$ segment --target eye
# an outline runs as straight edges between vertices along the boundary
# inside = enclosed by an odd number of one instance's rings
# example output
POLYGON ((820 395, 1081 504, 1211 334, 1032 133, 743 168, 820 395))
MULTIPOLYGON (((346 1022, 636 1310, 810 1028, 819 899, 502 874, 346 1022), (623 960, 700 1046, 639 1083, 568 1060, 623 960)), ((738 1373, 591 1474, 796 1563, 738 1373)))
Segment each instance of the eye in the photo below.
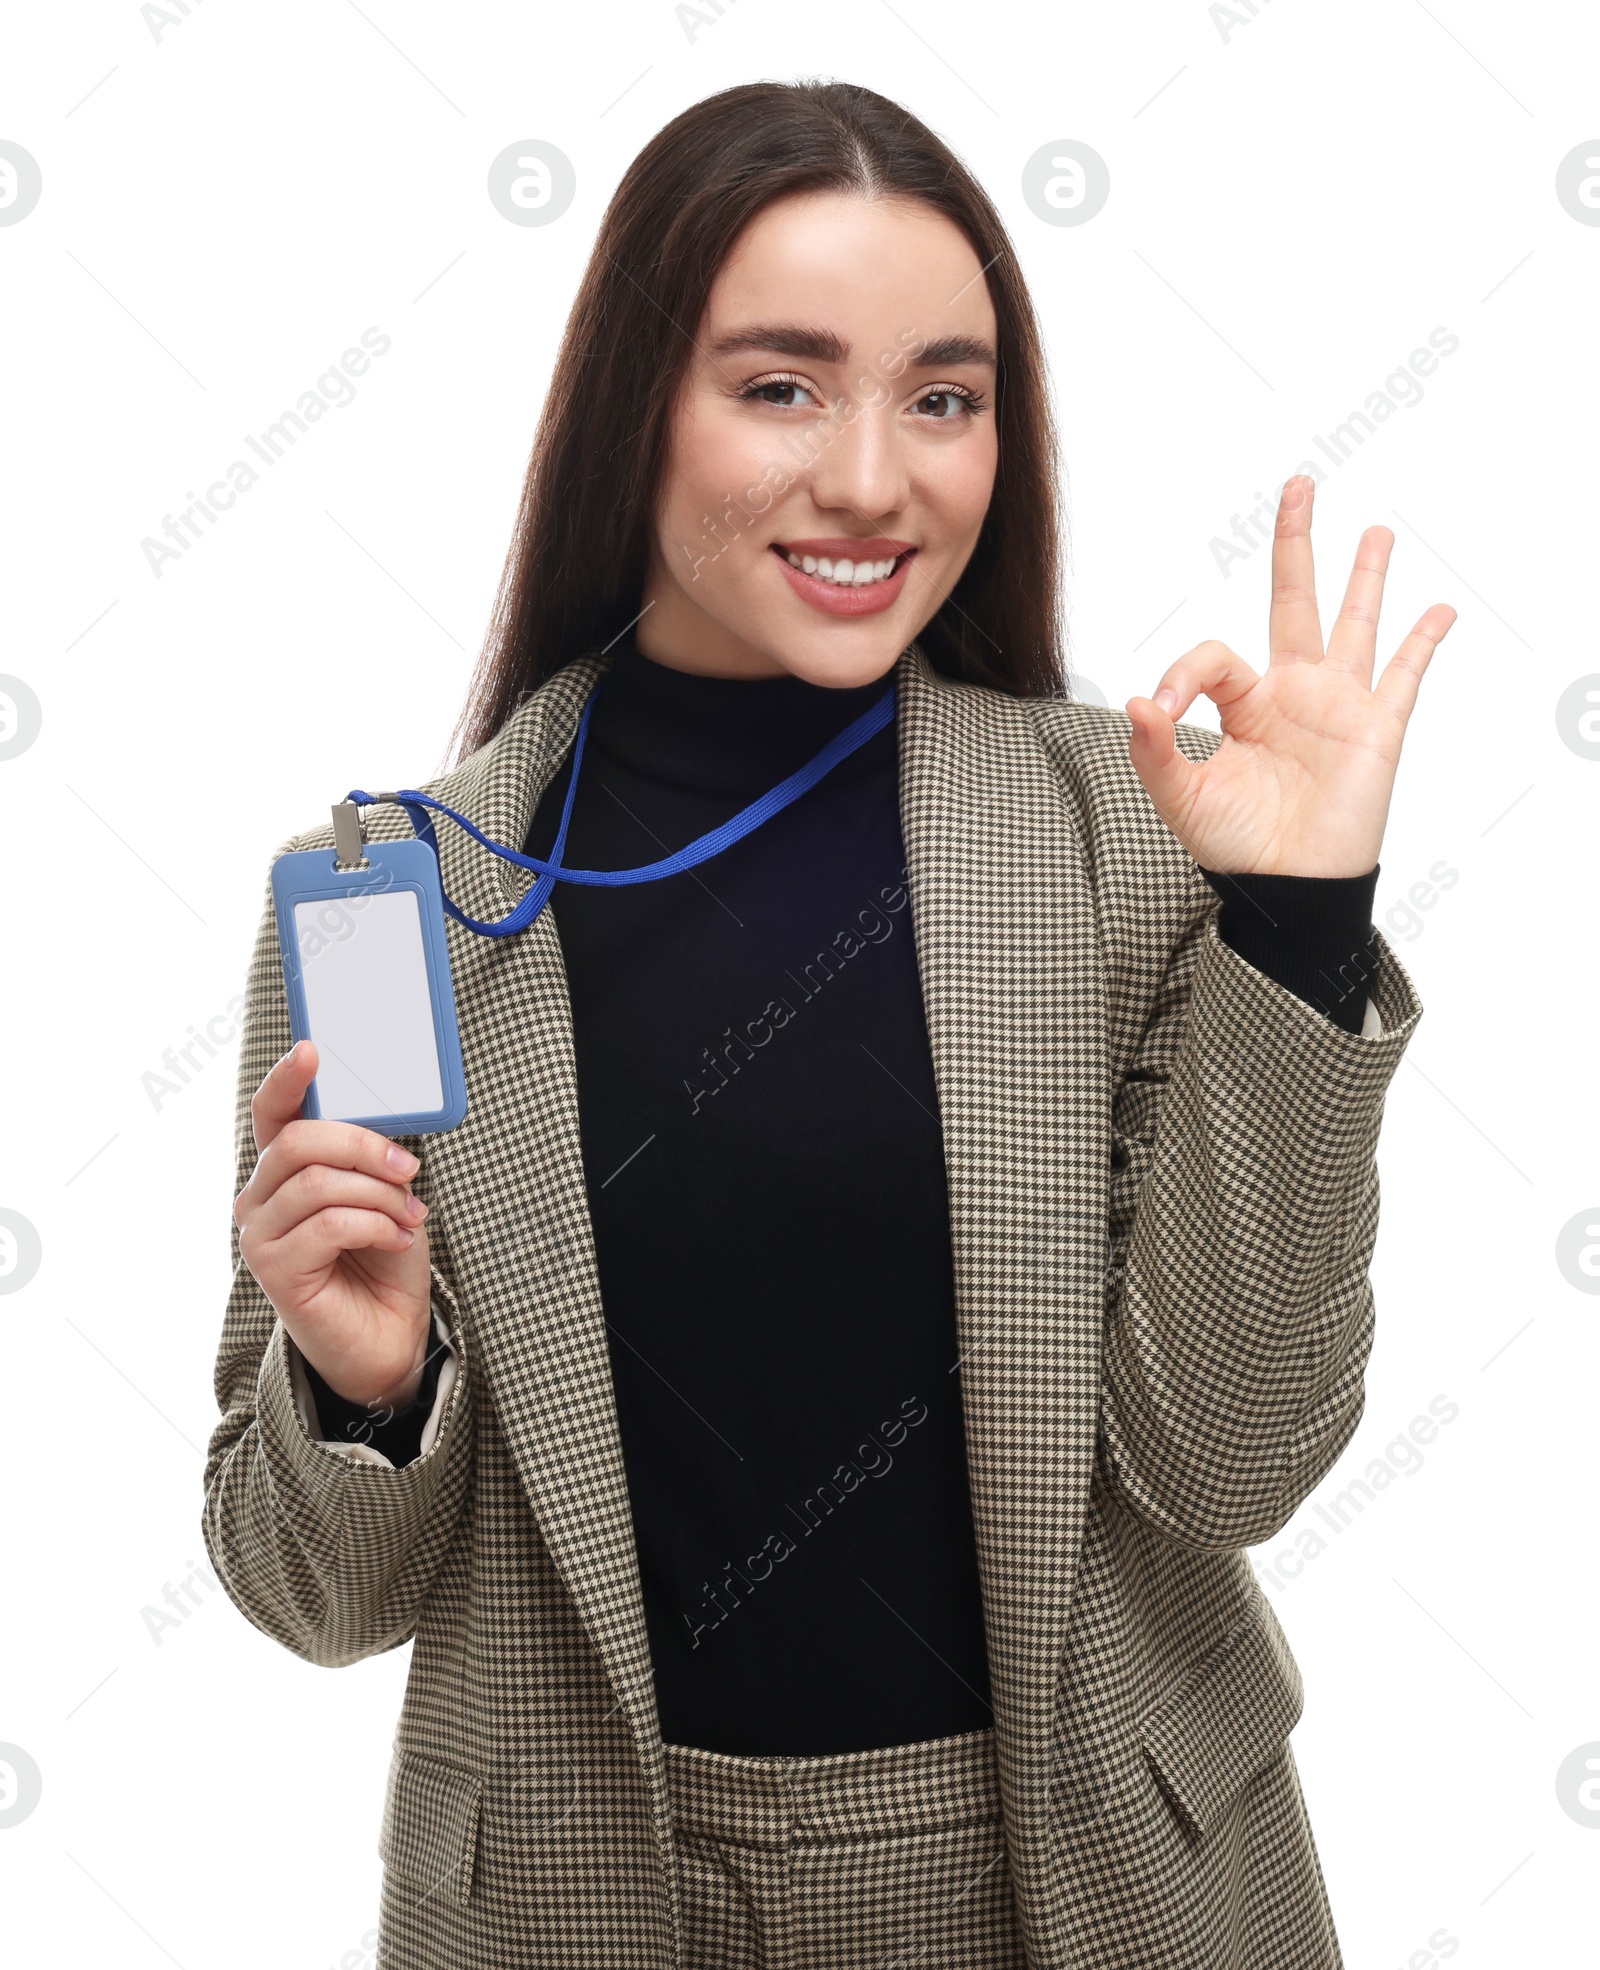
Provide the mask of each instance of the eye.
POLYGON ((943 407, 923 413, 929 421, 955 421, 978 413, 984 408, 984 400, 980 394, 958 385, 940 387, 923 393, 916 402, 919 407, 934 405, 943 407))
POLYGON ((799 399, 802 392, 816 397, 810 386, 796 376, 782 375, 758 379, 744 386, 738 393, 738 401, 759 401, 777 408, 802 408, 799 399))

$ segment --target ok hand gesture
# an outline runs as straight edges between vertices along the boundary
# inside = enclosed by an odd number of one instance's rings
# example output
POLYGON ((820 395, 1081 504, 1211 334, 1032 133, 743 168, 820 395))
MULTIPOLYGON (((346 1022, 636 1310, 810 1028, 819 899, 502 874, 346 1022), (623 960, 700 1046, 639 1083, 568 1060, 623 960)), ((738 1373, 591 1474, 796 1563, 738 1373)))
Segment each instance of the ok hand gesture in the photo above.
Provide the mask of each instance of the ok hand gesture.
POLYGON ((1403 737, 1427 664, 1457 615, 1448 603, 1428 607, 1373 685, 1377 621, 1394 535, 1378 525, 1363 532, 1338 619, 1324 650, 1314 586, 1310 532, 1313 482, 1303 474, 1285 483, 1273 541, 1269 669, 1260 675, 1221 641, 1205 640, 1169 667, 1153 697, 1135 696, 1125 707, 1133 721, 1129 756, 1162 818, 1198 864, 1221 873, 1256 872, 1331 877, 1366 875, 1378 859, 1403 737), (1218 705, 1223 739, 1202 764, 1191 763, 1176 747, 1174 724, 1201 692, 1218 705))

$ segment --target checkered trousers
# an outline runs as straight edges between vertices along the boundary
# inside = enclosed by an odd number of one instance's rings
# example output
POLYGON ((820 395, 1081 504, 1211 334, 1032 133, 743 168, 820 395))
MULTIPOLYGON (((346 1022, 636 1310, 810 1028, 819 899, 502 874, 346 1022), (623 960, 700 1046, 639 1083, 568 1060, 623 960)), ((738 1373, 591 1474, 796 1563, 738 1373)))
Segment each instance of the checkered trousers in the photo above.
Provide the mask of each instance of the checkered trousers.
POLYGON ((669 1743, 665 1748, 680 1858, 685 1970, 901 1970, 901 1966, 943 1966, 945 1970, 1024 1970, 1026 1960, 1007 1867, 993 1730, 985 1729, 919 1743, 819 1757, 740 1757, 669 1743))

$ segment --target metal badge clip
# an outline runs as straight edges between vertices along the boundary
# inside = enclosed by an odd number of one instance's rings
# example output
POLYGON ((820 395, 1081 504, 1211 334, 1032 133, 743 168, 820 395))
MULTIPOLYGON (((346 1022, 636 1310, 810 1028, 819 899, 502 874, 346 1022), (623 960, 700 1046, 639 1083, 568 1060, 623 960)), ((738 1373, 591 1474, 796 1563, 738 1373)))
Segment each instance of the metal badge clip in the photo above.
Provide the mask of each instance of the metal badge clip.
POLYGON ((331 810, 335 839, 336 867, 342 869, 370 867, 364 853, 364 842, 359 809, 355 803, 346 800, 332 805, 331 810))

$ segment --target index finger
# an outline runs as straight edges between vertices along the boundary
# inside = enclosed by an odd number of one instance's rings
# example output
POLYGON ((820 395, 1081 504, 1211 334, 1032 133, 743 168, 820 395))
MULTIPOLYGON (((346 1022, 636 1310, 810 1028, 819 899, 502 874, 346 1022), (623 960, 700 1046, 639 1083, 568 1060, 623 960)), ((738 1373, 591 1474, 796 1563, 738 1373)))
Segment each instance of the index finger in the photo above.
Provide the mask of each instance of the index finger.
POLYGON ((297 1117, 286 1123, 263 1151, 239 1199, 247 1210, 267 1202, 296 1174, 316 1166, 372 1177, 404 1191, 420 1166, 418 1159, 400 1143, 359 1124, 334 1120, 309 1120, 297 1117))
POLYGON ((1310 530, 1314 483, 1308 475, 1296 475, 1285 482, 1275 527, 1272 552, 1269 645, 1270 660, 1321 662, 1324 652, 1315 592, 1310 530))

